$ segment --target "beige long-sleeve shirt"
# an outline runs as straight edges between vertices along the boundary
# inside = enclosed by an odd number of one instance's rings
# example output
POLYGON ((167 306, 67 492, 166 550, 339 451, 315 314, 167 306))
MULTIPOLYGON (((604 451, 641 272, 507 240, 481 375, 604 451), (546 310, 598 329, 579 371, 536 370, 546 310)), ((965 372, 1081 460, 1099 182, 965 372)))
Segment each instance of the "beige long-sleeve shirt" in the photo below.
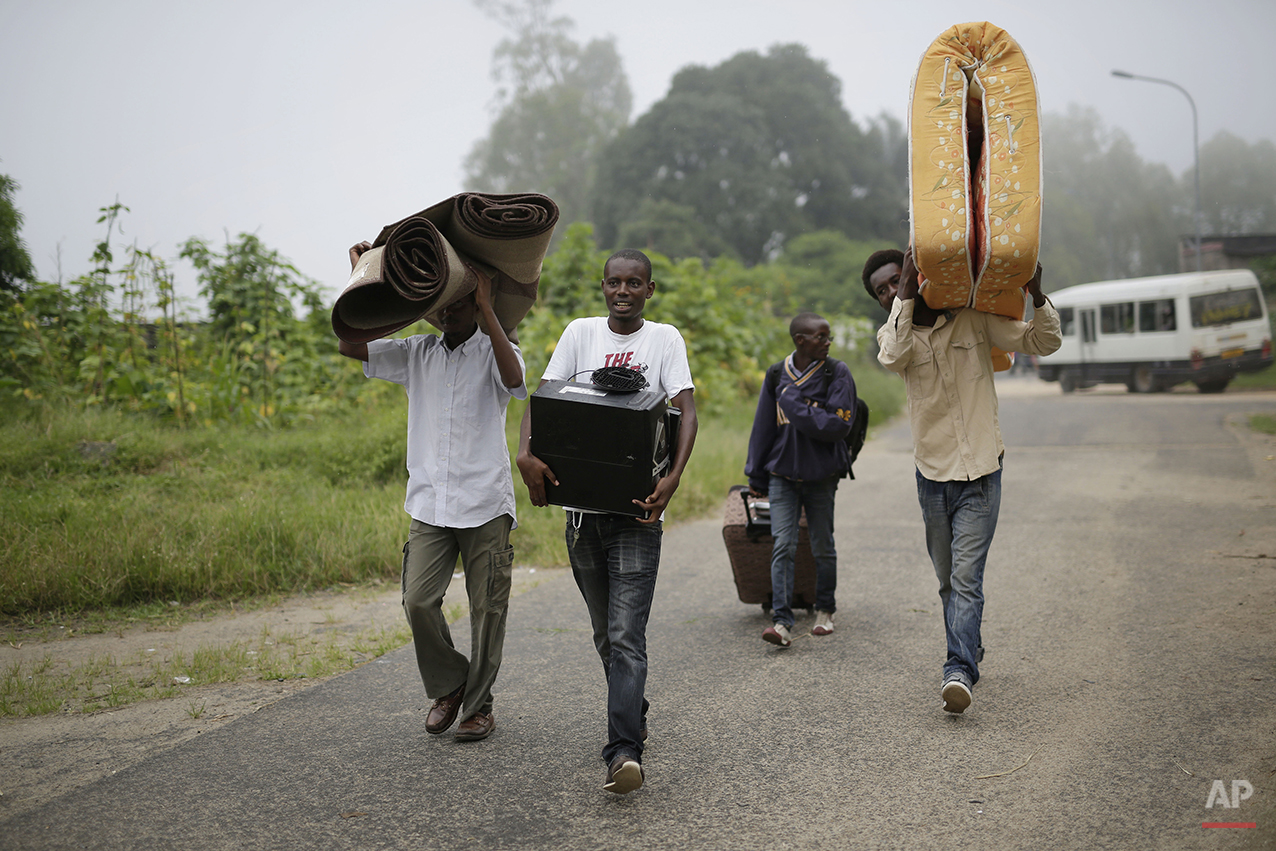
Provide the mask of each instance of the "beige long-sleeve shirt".
POLYGON ((1045 355, 1056 351, 1061 343, 1059 315, 1048 302, 1036 310, 1033 320, 1027 323, 966 308, 943 313, 932 327, 913 325, 914 300, 895 300, 888 321, 878 330, 879 363, 904 377, 917 468, 922 476, 933 481, 973 480, 997 470, 1004 447, 998 421, 998 401, 993 379, 991 347, 1031 355, 1045 355))

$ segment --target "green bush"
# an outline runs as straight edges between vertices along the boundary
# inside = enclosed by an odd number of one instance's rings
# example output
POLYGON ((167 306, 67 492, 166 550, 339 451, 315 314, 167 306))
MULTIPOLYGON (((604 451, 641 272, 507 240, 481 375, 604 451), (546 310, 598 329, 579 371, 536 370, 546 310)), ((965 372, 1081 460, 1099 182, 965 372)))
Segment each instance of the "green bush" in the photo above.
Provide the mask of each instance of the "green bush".
MULTIPOLYGON (((114 267, 108 240, 121 206, 104 209, 108 238, 94 251, 95 272, 68 285, 39 283, 0 298, 0 480, 0 612, 13 616, 288 593, 397 576, 408 520, 402 509, 406 471, 406 402, 400 387, 363 378, 357 364, 339 356, 316 285, 252 236, 242 234, 220 251, 194 239, 183 250, 200 271, 212 322, 180 320, 168 267, 160 258, 130 248, 124 266, 114 267), (309 311, 295 316, 294 300, 309 311)), ((801 304, 774 267, 746 268, 732 260, 675 262, 652 253, 657 290, 646 315, 679 328, 687 342, 701 424, 695 452, 666 516, 669 523, 719 512, 728 486, 742 481, 747 442, 764 368, 790 351, 786 317, 801 304)), ((530 383, 534 388, 568 320, 605 313, 599 285, 606 254, 595 249, 589 225, 574 225, 544 265, 540 301, 519 328, 530 383)), ((902 383, 881 371, 867 354, 869 329, 860 321, 830 316, 876 425, 888 419, 902 404, 902 383)), ((562 510, 533 508, 514 470, 519 527, 512 536, 519 564, 550 567, 565 563, 562 510)), ((506 439, 513 456, 525 403, 509 405, 506 439)))
MULTIPOLYGON (((408 519, 403 512, 405 414, 401 406, 367 417, 344 416, 285 432, 265 432, 251 427, 177 431, 143 418, 97 411, 62 417, 48 434, 25 422, 0 425, 0 510, 7 520, 0 528, 0 612, 10 615, 38 612, 66 613, 167 601, 238 600, 264 594, 297 592, 397 576, 408 519)), ((756 400, 739 399, 702 419, 696 449, 666 517, 672 523, 719 512, 728 486, 743 481, 743 463, 756 400)), ((511 536, 519 565, 546 566, 566 564, 561 508, 534 509, 514 471, 519 527, 511 536)), ((522 406, 510 405, 506 435, 513 452, 522 406)))

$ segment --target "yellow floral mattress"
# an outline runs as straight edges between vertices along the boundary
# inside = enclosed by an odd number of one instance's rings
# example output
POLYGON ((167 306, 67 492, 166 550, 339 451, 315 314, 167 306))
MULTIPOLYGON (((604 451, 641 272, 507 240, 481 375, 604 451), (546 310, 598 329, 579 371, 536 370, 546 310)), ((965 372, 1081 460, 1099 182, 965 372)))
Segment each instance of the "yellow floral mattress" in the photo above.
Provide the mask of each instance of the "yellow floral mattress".
POLYGON ((955 25, 937 38, 924 53, 914 79, 909 112, 909 171, 911 241, 926 303, 936 309, 968 307, 1021 320, 1024 315, 1024 287, 1036 268, 1040 233, 1042 175, 1037 87, 1029 63, 1013 37, 988 21, 955 25))

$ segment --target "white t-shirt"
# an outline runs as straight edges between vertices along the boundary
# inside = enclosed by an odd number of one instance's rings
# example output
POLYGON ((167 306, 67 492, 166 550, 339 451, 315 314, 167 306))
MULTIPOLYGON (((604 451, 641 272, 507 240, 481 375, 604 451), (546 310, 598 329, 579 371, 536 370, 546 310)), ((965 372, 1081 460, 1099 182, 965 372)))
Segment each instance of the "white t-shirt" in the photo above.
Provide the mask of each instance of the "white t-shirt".
POLYGON ((573 378, 582 383, 589 383, 589 373, 598 368, 609 366, 647 367, 643 374, 650 388, 670 399, 685 389, 694 388, 688 361, 685 342, 677 329, 671 325, 645 320, 637 331, 628 335, 616 334, 608 327, 608 316, 576 318, 565 329, 542 377, 546 380, 568 380, 573 378))
MULTIPOLYGON (((670 399, 686 389, 694 389, 684 341, 679 331, 671 325, 645 320, 639 330, 629 335, 616 334, 608 327, 608 316, 576 318, 565 329, 543 375, 542 380, 575 380, 580 383, 589 383, 592 370, 609 366, 647 367, 643 373, 650 388, 670 399)), ((602 513, 594 510, 564 507, 568 510, 593 514, 602 513)))

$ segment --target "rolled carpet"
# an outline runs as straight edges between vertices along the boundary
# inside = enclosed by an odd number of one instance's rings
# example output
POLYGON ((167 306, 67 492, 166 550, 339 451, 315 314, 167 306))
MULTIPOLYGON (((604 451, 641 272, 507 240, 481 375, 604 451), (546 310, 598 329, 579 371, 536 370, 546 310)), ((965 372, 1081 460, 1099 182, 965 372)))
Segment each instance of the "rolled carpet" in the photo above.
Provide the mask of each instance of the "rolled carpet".
POLYGON ((335 334, 350 343, 366 342, 390 335, 472 291, 477 283, 474 274, 433 223, 417 215, 385 227, 372 247, 362 255, 352 272, 350 281, 333 308, 332 321, 335 334))
POLYGON ((371 249, 361 257, 331 313, 335 333, 349 343, 365 342, 391 334, 423 318, 435 324, 436 311, 473 291, 477 283, 476 266, 492 278, 493 308, 505 333, 516 340, 516 327, 535 303, 543 259, 559 216, 557 205, 546 196, 535 194, 500 195, 481 193, 461 193, 382 229, 371 249))
POLYGON ((423 211, 420 215, 434 222, 461 254, 482 263, 492 275, 494 310, 503 328, 509 333, 526 315, 536 301, 543 259, 559 216, 558 208, 549 197, 535 193, 507 194, 462 193, 423 211))

